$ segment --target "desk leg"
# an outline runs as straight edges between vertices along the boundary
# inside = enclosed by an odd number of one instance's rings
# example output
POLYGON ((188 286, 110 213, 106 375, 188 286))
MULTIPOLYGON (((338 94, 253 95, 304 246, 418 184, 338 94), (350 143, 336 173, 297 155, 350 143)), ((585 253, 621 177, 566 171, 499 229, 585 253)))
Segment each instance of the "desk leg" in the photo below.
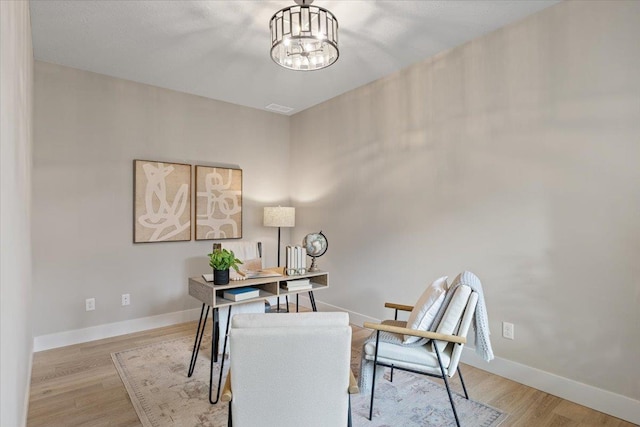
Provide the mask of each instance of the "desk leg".
MULTIPOLYGON (((212 355, 210 369, 210 379, 209 400, 211 404, 217 404, 220 397, 221 385, 223 373, 225 357, 226 350, 228 338, 229 327, 230 323, 231 311, 232 306, 228 306, 228 314, 225 335, 222 355, 221 360, 220 369, 215 402, 212 398, 213 372, 214 359, 212 355)), ((218 348, 217 339, 216 337, 215 353, 217 362, 217 352, 218 348)), ((219 331, 219 322, 218 320, 216 328, 219 331)), ((218 308, 214 308, 214 312, 217 313, 218 308)), ((212 344, 212 352, 214 349, 213 342, 212 344)), ((218 319, 217 314, 214 318, 218 319)), ((215 335, 219 335, 219 332, 217 334, 215 335)))
POLYGON ((313 291, 310 291, 308 292, 310 300, 312 306, 312 310, 315 312, 317 312, 317 309, 314 296, 313 291))
POLYGON ((299 312, 299 294, 296 294, 296 312, 299 312))
POLYGON ((211 363, 217 362, 218 352, 219 330, 219 309, 214 307, 213 314, 212 337, 212 346, 211 363))
POLYGON ((192 355, 189 367, 188 373, 188 377, 191 377, 194 371, 198 354, 203 336, 210 307, 207 305, 206 315, 204 311, 206 303, 202 303, 202 307, 199 322, 193 348, 192 355))

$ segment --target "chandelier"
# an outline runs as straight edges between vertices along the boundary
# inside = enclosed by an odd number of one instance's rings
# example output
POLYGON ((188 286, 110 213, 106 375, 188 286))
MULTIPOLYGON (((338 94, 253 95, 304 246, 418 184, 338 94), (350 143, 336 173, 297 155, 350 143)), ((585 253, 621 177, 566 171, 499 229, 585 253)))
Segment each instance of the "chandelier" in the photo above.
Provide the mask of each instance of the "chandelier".
POLYGON ((313 0, 294 0, 298 4, 283 9, 274 14, 270 21, 271 43, 271 57, 276 64, 292 70, 303 71, 310 71, 325 68, 333 64, 339 58, 338 39, 338 21, 331 12, 320 7, 310 6, 313 0))

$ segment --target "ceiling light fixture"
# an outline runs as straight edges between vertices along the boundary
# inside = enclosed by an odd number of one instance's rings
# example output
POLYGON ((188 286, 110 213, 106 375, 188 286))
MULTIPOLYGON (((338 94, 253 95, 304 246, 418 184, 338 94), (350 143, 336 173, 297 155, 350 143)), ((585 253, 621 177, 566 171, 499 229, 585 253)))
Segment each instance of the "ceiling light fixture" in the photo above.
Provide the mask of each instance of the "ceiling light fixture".
POLYGON ((338 21, 331 12, 320 7, 310 5, 314 0, 295 0, 297 5, 285 8, 274 14, 270 21, 271 41, 271 57, 276 64, 289 69, 299 71, 310 71, 325 68, 336 62, 339 56, 338 41, 338 21))

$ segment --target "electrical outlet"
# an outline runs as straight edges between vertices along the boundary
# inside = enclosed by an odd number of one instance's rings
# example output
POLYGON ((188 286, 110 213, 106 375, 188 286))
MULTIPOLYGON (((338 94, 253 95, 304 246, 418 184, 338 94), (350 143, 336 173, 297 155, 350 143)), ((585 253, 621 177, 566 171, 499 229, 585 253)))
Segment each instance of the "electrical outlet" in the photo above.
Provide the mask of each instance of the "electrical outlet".
POLYGON ((502 323, 503 328, 503 332, 502 334, 504 338, 513 340, 515 337, 515 327, 513 323, 505 322, 502 323))
POLYGON ((91 311, 95 310, 95 298, 87 298, 85 302, 85 307, 86 311, 91 311))
POLYGON ((130 305, 130 294, 122 294, 121 298, 121 302, 122 306, 126 306, 130 305))

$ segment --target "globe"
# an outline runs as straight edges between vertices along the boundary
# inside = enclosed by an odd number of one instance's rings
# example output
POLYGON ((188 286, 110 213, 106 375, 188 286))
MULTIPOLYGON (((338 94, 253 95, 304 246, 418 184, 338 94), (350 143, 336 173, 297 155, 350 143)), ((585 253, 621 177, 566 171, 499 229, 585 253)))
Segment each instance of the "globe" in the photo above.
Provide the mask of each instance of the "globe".
POLYGON ((316 258, 321 256, 325 254, 327 250, 328 246, 328 242, 326 237, 321 231, 317 233, 311 233, 305 236, 302 243, 303 247, 306 249, 307 255, 312 256, 312 263, 309 269, 310 272, 317 271, 318 269, 316 265, 316 258))

